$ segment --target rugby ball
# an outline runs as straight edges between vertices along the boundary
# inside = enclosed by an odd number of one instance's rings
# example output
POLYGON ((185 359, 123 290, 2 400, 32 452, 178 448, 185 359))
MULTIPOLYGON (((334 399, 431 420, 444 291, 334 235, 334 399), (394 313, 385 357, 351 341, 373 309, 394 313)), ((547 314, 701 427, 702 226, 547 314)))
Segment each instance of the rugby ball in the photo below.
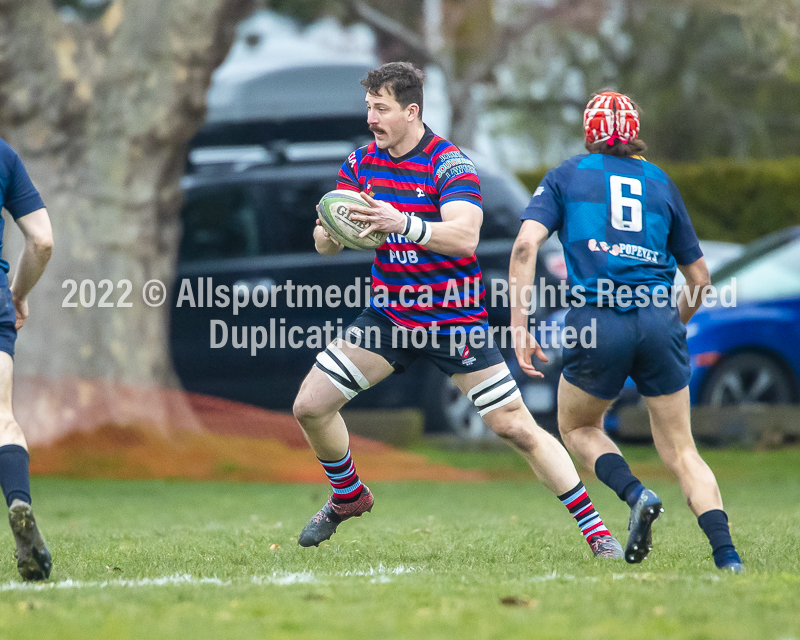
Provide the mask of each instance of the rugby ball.
POLYGON ((363 238, 359 238, 359 234, 367 227, 368 223, 351 219, 350 205, 369 206, 359 193, 351 190, 338 189, 326 193, 319 202, 317 210, 321 224, 334 240, 347 247, 358 250, 367 250, 374 249, 385 242, 388 234, 383 232, 374 231, 363 238))

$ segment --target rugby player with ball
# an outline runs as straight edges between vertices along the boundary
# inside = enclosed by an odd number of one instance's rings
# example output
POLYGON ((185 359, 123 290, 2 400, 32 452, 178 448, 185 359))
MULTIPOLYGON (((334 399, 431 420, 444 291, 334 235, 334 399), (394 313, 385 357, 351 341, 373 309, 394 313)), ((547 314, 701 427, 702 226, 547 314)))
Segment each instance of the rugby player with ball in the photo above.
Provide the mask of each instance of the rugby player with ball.
POLYGON ((450 348, 455 330, 488 333, 487 313, 483 305, 484 289, 475 253, 482 221, 480 182, 473 163, 456 146, 435 134, 422 122, 423 73, 408 63, 389 63, 371 71, 362 83, 366 90, 367 121, 376 140, 354 151, 341 166, 336 191, 324 196, 318 207, 319 220, 313 234, 318 253, 336 255, 344 246, 375 247, 370 305, 345 332, 344 339, 333 341, 321 354, 302 384, 294 405, 294 413, 331 483, 334 494, 304 528, 298 540, 302 547, 316 546, 331 537, 341 522, 372 510, 373 495, 360 479, 350 452, 348 432, 339 410, 351 399, 394 373, 401 373, 419 357, 433 361, 473 403, 487 425, 524 456, 541 482, 560 498, 576 520, 595 557, 622 559, 623 552, 594 508, 564 446, 537 425, 521 399, 520 392, 497 346, 450 348), (429 338, 421 348, 396 341, 397 327, 404 331, 424 331, 429 338), (445 292, 454 282, 461 299, 449 302, 445 292))

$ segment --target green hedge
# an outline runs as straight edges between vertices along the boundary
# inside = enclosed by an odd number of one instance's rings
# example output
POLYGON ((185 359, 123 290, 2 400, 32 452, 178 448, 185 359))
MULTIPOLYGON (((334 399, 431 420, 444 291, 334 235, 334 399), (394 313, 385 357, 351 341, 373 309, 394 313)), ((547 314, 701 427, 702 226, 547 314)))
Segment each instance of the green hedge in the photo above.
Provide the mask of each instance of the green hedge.
MULTIPOLYGON (((700 238, 746 243, 774 231, 800 223, 800 156, 778 160, 748 161, 743 163, 725 159, 712 160, 699 163, 656 163, 668 173, 680 191, 700 238)), ((547 169, 519 174, 520 179, 532 190, 536 188, 547 169)))

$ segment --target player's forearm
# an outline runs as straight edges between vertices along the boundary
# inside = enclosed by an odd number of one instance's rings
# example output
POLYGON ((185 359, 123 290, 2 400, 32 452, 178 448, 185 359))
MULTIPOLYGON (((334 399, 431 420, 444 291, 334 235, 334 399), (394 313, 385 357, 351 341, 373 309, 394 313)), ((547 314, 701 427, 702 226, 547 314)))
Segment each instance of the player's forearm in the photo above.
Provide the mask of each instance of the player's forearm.
POLYGON ((693 263, 686 265, 679 265, 679 268, 683 274, 686 280, 685 284, 682 288, 678 300, 678 308, 681 321, 686 325, 701 305, 710 285, 710 276, 704 258, 702 257, 693 263))
POLYGON ((53 245, 52 240, 39 240, 32 238, 27 238, 11 287, 15 299, 24 300, 41 277, 52 254, 53 245))
POLYGON ((536 264, 538 253, 538 244, 533 243, 517 238, 512 249, 509 271, 509 297, 511 321, 511 328, 522 327, 527 331, 528 327, 530 301, 533 283, 535 278, 536 264))
POLYGON ((707 293, 707 286, 711 283, 707 281, 698 284, 687 282, 682 288, 678 300, 678 310, 682 324, 687 324, 701 305, 707 293))
POLYGON ((475 252, 479 239, 479 230, 474 229, 459 220, 429 223, 431 230, 431 237, 425 246, 430 250, 446 255, 460 257, 471 257, 475 252))

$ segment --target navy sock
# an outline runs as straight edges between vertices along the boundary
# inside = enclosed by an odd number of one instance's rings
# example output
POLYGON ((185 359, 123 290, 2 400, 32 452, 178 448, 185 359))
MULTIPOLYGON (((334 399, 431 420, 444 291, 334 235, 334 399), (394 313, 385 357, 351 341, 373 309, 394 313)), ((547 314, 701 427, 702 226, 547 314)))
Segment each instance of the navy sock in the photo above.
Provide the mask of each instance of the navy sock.
POLYGON ((621 500, 625 501, 631 507, 636 503, 644 487, 641 483, 632 473, 627 463, 621 455, 614 453, 608 453, 600 456, 595 463, 595 473, 598 479, 615 491, 621 500))
POLYGON ((29 473, 29 454, 23 447, 16 445, 5 445, 0 448, 0 484, 8 506, 10 506, 14 499, 18 499, 31 504, 29 473))
POLYGON ((719 569, 733 561, 740 562, 739 556, 735 549, 730 535, 727 515, 723 510, 715 509, 701 514, 698 518, 698 523, 710 542, 715 563, 719 569))

